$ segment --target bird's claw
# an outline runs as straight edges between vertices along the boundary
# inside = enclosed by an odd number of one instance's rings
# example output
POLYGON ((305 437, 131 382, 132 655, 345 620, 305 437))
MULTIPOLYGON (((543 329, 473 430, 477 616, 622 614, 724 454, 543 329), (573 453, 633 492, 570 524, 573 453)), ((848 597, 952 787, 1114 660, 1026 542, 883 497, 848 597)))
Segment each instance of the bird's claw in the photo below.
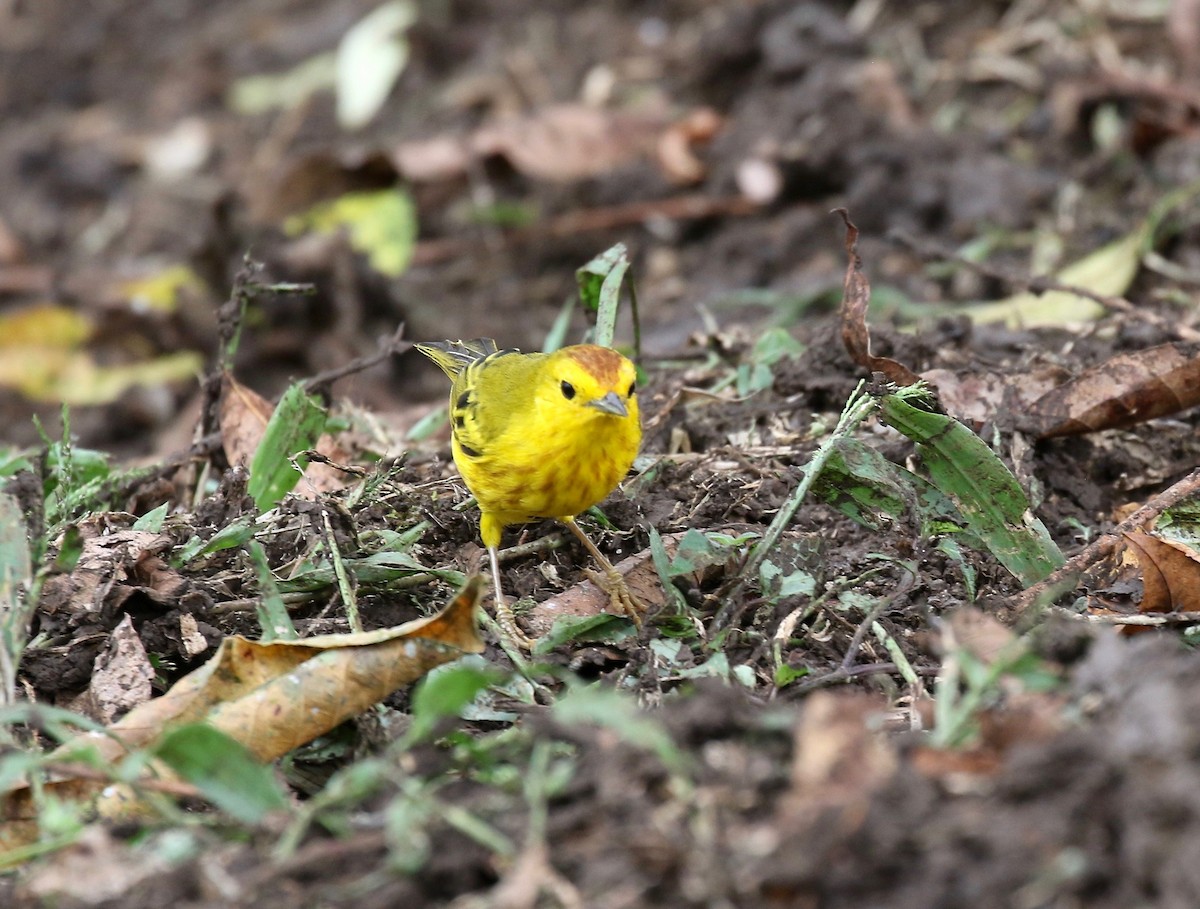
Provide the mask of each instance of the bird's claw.
POLYGON ((584 572, 590 581, 609 595, 611 612, 629 617, 640 630, 647 608, 629 589, 625 579, 615 568, 610 566, 601 572, 585 567, 584 572))

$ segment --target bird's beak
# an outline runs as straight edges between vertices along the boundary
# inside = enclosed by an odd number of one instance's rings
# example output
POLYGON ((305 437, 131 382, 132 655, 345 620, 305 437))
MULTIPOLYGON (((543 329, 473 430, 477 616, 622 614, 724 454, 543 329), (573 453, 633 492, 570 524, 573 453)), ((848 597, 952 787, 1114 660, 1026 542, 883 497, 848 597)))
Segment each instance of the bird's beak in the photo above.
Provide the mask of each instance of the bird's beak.
POLYGON ((602 397, 587 402, 587 406, 594 408, 604 413, 622 417, 628 416, 628 411, 626 405, 615 392, 611 391, 602 397))

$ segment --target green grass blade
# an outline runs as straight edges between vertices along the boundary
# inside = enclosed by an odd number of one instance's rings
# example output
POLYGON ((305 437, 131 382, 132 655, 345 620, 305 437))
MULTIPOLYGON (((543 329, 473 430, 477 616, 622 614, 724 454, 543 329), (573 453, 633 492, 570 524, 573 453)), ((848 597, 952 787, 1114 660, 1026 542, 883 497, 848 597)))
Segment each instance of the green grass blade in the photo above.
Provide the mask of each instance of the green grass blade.
POLYGON ((622 243, 618 243, 576 271, 580 297, 584 307, 597 313, 594 342, 600 346, 611 347, 614 340, 620 292, 630 265, 626 247, 622 243))
POLYGON ((251 824, 258 823, 270 812, 286 808, 287 802, 271 770, 257 761, 241 743, 212 727, 201 722, 178 727, 167 733, 155 749, 156 756, 167 764, 184 779, 196 786, 212 803, 241 822, 251 824))
MULTIPOLYGON (((250 466, 250 477, 247 489, 259 510, 264 511, 274 507, 298 482, 300 474, 290 460, 299 453, 314 447, 325 426, 327 414, 317 397, 307 393, 301 384, 293 384, 284 394, 267 424, 262 440, 250 466)), ((298 458, 297 463, 302 471, 308 462, 303 458, 298 458)))

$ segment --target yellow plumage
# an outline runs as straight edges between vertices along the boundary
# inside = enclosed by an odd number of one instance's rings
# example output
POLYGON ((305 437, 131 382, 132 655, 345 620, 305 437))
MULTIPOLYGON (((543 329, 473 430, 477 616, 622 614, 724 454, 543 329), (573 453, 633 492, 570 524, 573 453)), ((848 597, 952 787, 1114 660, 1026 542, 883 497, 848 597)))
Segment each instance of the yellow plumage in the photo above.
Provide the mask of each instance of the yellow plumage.
MULTIPOLYGON (((544 518, 559 518, 578 536, 604 570, 603 584, 621 610, 636 616, 640 610, 617 573, 574 522, 574 516, 604 499, 627 473, 637 453, 641 435, 635 386, 636 371, 631 361, 613 350, 593 345, 577 345, 549 353, 526 354, 513 350, 498 350, 492 340, 419 343, 415 347, 435 362, 451 379, 450 407, 453 460, 481 508, 480 533, 491 558, 498 610, 504 610, 496 556, 504 526, 544 518)), ((529 642, 517 631, 518 642, 529 642)))

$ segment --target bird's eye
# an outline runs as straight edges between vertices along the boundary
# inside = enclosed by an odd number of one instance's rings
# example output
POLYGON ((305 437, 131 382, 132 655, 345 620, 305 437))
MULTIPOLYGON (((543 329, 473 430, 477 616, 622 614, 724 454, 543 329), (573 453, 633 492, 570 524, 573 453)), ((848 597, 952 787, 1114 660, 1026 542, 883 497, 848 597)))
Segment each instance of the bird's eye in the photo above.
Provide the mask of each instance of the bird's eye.
POLYGON ((569 400, 575 396, 576 391, 573 385, 564 379, 561 384, 561 390, 564 397, 569 400))
POLYGON ((636 390, 636 382, 631 382, 627 393, 627 397, 632 397, 636 390))

